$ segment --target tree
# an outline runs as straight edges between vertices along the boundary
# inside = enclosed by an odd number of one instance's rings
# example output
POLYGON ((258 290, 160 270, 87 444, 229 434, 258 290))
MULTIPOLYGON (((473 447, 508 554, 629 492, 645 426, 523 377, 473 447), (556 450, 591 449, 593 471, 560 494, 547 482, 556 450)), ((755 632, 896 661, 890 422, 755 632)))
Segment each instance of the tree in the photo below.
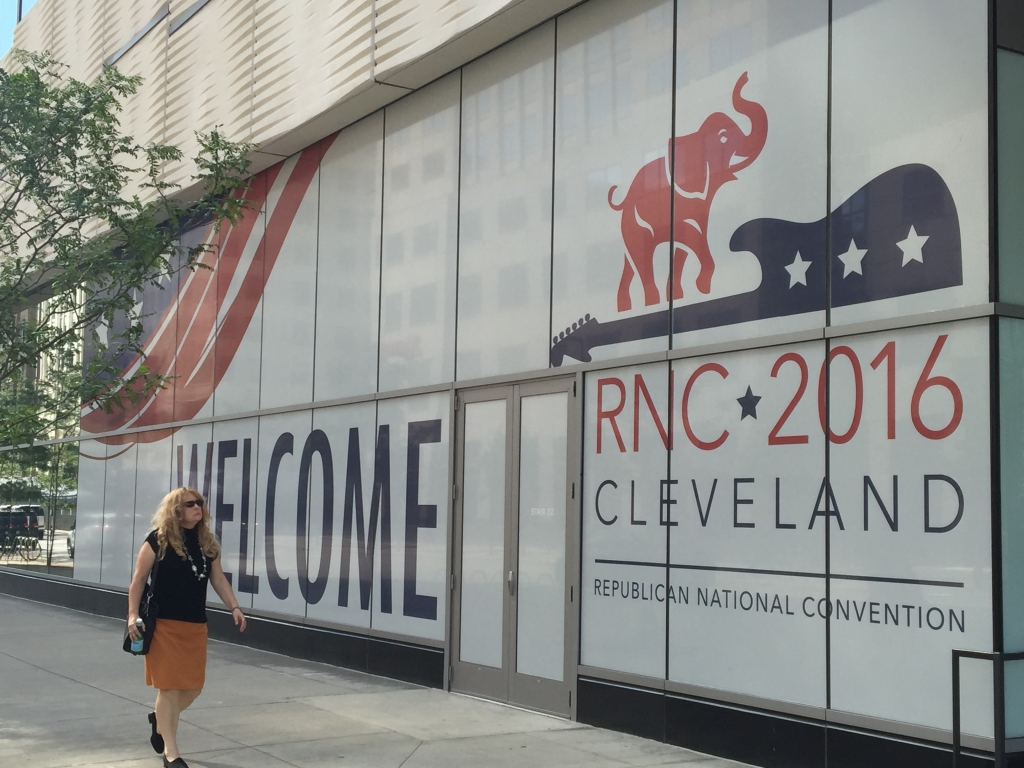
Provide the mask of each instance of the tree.
POLYGON ((109 412, 167 385, 167 377, 151 372, 144 364, 125 375, 118 359, 129 353, 142 357, 142 325, 134 298, 148 285, 158 285, 177 271, 198 269, 198 260, 216 245, 206 243, 184 246, 178 235, 196 221, 236 223, 244 211, 244 184, 251 145, 230 142, 217 130, 197 135, 201 149, 195 159, 193 199, 181 199, 182 189, 166 180, 166 167, 183 159, 182 151, 165 143, 143 146, 122 131, 118 119, 124 101, 136 93, 141 81, 107 66, 92 84, 65 77, 65 68, 49 55, 14 51, 17 71, 0 70, 0 446, 26 444, 75 431, 81 404, 90 401, 109 412), (82 343, 89 345, 91 354, 83 360, 82 343))

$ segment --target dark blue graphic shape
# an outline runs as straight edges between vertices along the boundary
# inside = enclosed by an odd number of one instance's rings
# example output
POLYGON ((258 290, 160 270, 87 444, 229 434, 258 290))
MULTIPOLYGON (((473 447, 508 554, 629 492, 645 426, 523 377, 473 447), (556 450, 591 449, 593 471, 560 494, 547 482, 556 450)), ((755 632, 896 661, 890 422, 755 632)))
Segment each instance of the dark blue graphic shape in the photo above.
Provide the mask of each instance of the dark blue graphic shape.
POLYGON ((741 421, 749 416, 756 420, 757 418, 756 408, 759 402, 762 398, 753 394, 750 386, 748 385, 746 392, 743 397, 737 398, 737 403, 741 406, 742 412, 740 419, 741 421))
POLYGON ((922 165, 905 165, 887 172, 852 196, 834 215, 832 226, 832 306, 846 306, 962 285, 963 281, 960 227, 955 203, 941 176, 932 168, 922 165), (922 249, 922 261, 910 261, 903 267, 904 253, 896 244, 906 238, 910 227, 914 227, 917 235, 929 237, 922 249), (863 275, 851 274, 844 277, 844 266, 838 255, 846 252, 852 238, 860 249, 867 249, 862 264, 863 275))
MULTIPOLYGON (((883 173, 856 192, 832 213, 831 307, 847 306, 963 285, 960 227, 955 204, 947 186, 936 170, 921 164, 907 164, 883 173), (908 259, 899 244, 911 237, 911 227, 915 235, 928 238, 920 248, 920 260, 908 259), (852 243, 858 251, 866 251, 858 262, 843 263, 852 243)), ((773 219, 756 219, 740 226, 729 241, 732 252, 751 252, 757 257, 762 269, 762 283, 754 291, 603 323, 587 315, 553 340, 550 358, 552 366, 560 366, 566 356, 589 363, 591 348, 665 335, 668 331, 670 314, 673 332, 693 331, 744 322, 822 311, 826 308, 826 218, 809 224, 773 219), (797 252, 807 265, 798 282, 786 267, 793 265, 797 252)))
POLYGON ((403 615, 430 620, 437 620, 437 597, 428 595, 422 595, 417 592, 417 554, 419 529, 437 527, 437 505, 419 504, 420 470, 420 449, 422 445, 441 442, 441 419, 410 422, 408 428, 406 491, 406 523, 403 615))

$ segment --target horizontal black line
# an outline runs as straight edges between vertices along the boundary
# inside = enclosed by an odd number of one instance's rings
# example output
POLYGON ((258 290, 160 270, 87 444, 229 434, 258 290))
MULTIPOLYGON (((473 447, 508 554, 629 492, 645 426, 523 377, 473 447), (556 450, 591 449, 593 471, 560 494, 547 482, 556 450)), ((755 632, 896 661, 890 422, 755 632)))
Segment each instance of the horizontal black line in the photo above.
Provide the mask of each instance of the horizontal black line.
POLYGON ((830 578, 840 580, 889 583, 919 585, 937 586, 959 588, 964 588, 964 582, 943 581, 939 580, 909 579, 890 577, 883 577, 837 574, 830 574, 830 578))
MULTIPOLYGON (((826 574, 814 572, 790 571, 734 567, 697 565, 606 559, 596 558, 594 562, 600 564, 624 565, 685 570, 721 572, 796 577, 801 578, 826 579, 826 574)), ((828 574, 829 578, 850 581, 918 585, 960 588, 964 588, 964 583, 960 582, 873 576, 837 574, 828 574)))

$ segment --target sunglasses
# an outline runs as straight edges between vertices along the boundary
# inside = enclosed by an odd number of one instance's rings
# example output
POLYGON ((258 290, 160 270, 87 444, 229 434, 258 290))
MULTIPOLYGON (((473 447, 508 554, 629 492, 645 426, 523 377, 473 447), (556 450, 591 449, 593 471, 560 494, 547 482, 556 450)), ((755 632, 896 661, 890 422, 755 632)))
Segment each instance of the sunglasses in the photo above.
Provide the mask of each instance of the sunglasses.
POLYGON ((189 500, 184 502, 184 506, 190 508, 196 506, 203 507, 203 501, 199 500, 189 500))

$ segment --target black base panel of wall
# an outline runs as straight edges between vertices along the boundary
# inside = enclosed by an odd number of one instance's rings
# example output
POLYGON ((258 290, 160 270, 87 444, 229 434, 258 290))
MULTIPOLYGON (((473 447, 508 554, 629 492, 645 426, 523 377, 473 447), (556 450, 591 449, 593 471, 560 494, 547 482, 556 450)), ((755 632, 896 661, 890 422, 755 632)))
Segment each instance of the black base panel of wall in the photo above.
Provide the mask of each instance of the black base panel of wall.
POLYGON ((22 574, 10 571, 0 570, 0 593, 65 607, 80 611, 108 617, 121 618, 125 616, 127 603, 125 594, 120 592, 55 580, 30 574, 22 574))
MULTIPOLYGON (((883 738, 878 736, 844 729, 829 728, 828 734, 829 768, 860 768, 864 766, 902 766, 906 768, 948 768, 952 763, 950 747, 929 747, 916 743, 883 738)), ((958 764, 963 768, 980 768, 993 766, 993 760, 970 755, 962 755, 958 764)))
MULTIPOLYGON (((948 768, 953 763, 949 746, 900 739, 883 734, 837 727, 818 721, 787 716, 587 678, 580 678, 577 687, 577 712, 580 722, 659 740, 697 751, 768 768, 938 768, 948 768)), ((993 759, 965 753, 960 760, 960 768, 987 768, 993 765, 993 759)), ((1014 755, 1007 760, 1007 768, 1024 768, 1014 755)))
POLYGON ((822 724, 811 721, 771 716, 750 710, 716 705, 698 700, 666 695, 666 733, 668 742, 702 752, 772 768, 826 768, 826 729, 822 724))
POLYGON ((577 718, 581 722, 660 741, 666 741, 665 726, 665 697, 661 692, 580 678, 577 682, 577 718))
MULTIPOLYGON (((436 688, 442 687, 444 678, 444 652, 439 649, 391 641, 344 632, 305 626, 249 616, 245 633, 239 634, 228 613, 212 610, 208 612, 210 638, 302 659, 320 662, 436 688)), ((16 596, 108 617, 123 618, 126 611, 126 597, 123 592, 50 579, 29 574, 21 574, 0 569, 0 593, 16 596)))
POLYGON ((355 634, 264 619, 259 617, 248 617, 246 632, 240 635, 228 613, 208 611, 210 638, 313 661, 321 662, 435 688, 443 687, 444 654, 442 650, 384 640, 355 634))

